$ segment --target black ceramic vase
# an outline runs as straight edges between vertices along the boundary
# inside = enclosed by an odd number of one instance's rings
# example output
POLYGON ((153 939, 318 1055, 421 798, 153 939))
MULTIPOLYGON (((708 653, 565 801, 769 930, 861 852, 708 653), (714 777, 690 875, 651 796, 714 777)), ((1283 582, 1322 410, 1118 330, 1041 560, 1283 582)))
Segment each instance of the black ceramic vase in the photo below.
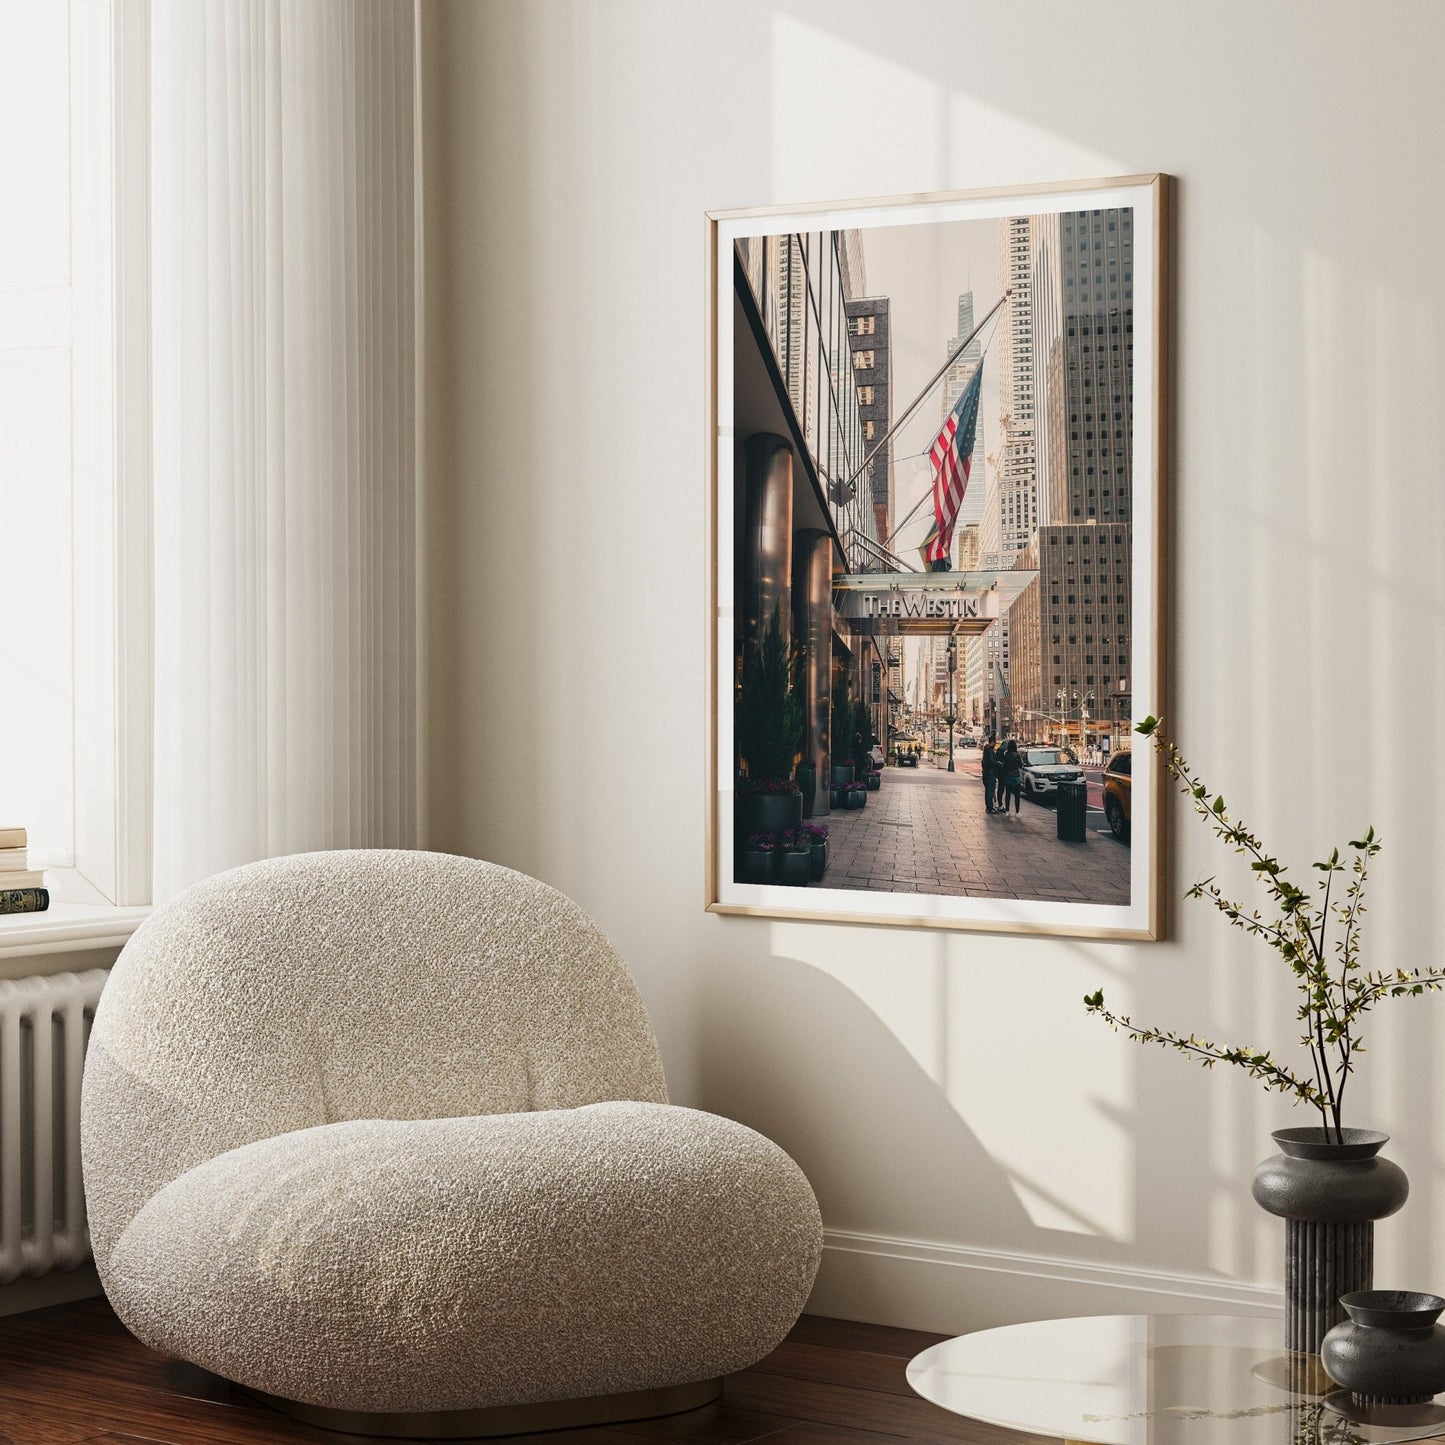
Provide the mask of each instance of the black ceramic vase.
POLYGON ((1373 1222, 1399 1211, 1408 1196, 1408 1180, 1398 1165, 1377 1156, 1389 1135, 1368 1130, 1306 1127, 1275 1131, 1272 1136, 1282 1152, 1263 1161, 1254 1171, 1252 1196, 1264 1209, 1286 1220, 1285 1286, 1287 1350, 1318 1354, 1324 1335, 1344 1318, 1339 1296, 1369 1289, 1373 1279, 1373 1222))
POLYGON ((1350 1319, 1330 1329, 1320 1348, 1321 1361, 1333 1381, 1351 1391, 1356 1405, 1369 1406, 1425 1403, 1445 1389, 1445 1328, 1435 1323, 1445 1306, 1445 1299, 1429 1294, 1373 1290, 1346 1294, 1341 1302, 1350 1319))

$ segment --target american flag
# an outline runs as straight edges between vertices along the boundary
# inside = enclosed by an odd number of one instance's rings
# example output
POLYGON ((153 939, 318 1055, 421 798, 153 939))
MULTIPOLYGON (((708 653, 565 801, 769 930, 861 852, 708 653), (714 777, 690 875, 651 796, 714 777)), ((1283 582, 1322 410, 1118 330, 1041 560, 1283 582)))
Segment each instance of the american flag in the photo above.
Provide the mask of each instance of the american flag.
POLYGON ((975 372, 943 424, 929 451, 933 487, 934 523, 924 549, 925 559, 933 570, 949 570, 954 528, 969 480, 978 419, 983 364, 981 359, 975 372))

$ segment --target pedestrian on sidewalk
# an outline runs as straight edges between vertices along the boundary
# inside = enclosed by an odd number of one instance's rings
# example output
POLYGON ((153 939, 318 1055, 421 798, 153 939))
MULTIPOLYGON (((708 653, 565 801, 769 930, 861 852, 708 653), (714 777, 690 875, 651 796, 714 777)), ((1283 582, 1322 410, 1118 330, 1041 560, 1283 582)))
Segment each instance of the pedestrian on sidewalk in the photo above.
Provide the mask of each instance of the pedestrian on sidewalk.
POLYGON ((1004 751, 999 767, 1001 784, 1000 797, 1001 812, 1008 817, 1010 799, 1016 816, 1021 810, 1021 779, 1022 759, 1019 753, 1016 740, 1010 738, 1004 751))
POLYGON ((853 737, 853 755, 856 781, 865 781, 872 768, 871 745, 869 739, 865 737, 861 729, 855 729, 853 737))
POLYGON ((997 782, 996 754, 993 733, 989 732, 981 753, 981 761, 982 777, 987 815, 995 814, 995 795, 997 782))

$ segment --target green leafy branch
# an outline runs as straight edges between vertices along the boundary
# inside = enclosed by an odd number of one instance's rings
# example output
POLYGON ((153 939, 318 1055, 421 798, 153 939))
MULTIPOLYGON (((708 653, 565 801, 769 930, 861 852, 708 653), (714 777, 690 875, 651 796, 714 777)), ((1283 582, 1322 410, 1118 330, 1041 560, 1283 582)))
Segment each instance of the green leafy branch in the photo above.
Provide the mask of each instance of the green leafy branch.
POLYGON ((766 629, 745 655, 737 713, 737 737, 739 750, 750 779, 759 782, 779 781, 791 778, 804 733, 802 697, 794 682, 797 661, 782 629, 779 607, 775 607, 766 629))
POLYGON ((1220 1062, 1242 1067, 1252 1078, 1319 1110, 1325 1129, 1340 1137, 1344 1096, 1356 1055, 1365 1051, 1359 1021, 1379 1000, 1438 991, 1445 986, 1445 972, 1430 970, 1363 971, 1359 939, 1370 863, 1381 849, 1372 827, 1347 846, 1355 856, 1346 864, 1338 848, 1311 866, 1318 875, 1312 888, 1296 885, 1285 867, 1243 822, 1232 817, 1222 795, 1212 793, 1163 732, 1160 720, 1150 716, 1135 731, 1154 742, 1167 771, 1212 831, 1247 861, 1273 915, 1230 899, 1211 876, 1193 884, 1184 896, 1208 901, 1233 926, 1264 941, 1281 956, 1296 978, 1301 996, 1296 1018, 1305 1026, 1299 1043, 1309 1053, 1312 1080, 1283 1066, 1267 1052, 1248 1046, 1224 1046, 1168 1030, 1141 1026, 1105 1007, 1102 989, 1084 998, 1086 1009, 1138 1042, 1172 1048, 1209 1068, 1220 1062), (1343 878, 1343 898, 1336 896, 1336 878, 1343 878))
POLYGON ((1208 1069, 1221 1062, 1241 1066, 1250 1076, 1264 1083, 1267 1090, 1292 1094, 1300 1101, 1319 1107, 1323 1097, 1317 1085, 1299 1077, 1277 1062, 1269 1053, 1246 1046, 1225 1047, 1192 1035, 1185 1037, 1173 1031, 1136 1025, 1127 1015, 1116 1014, 1105 1007, 1102 989, 1084 999, 1086 1010, 1097 1015, 1117 1032, 1121 1032, 1142 1044, 1158 1044, 1194 1058, 1208 1069))

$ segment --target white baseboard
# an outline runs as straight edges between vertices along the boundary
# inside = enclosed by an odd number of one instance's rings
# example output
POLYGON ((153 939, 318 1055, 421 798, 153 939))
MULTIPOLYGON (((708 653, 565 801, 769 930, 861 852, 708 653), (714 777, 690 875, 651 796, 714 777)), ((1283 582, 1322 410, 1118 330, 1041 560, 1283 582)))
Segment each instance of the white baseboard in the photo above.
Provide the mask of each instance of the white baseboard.
POLYGON ((952 1334, 1032 1319, 1100 1314, 1195 1312, 1256 1315, 1282 1315, 1283 1301, 1281 1289, 1218 1278, 1193 1276, 825 1229, 823 1261, 808 1307, 808 1313, 952 1334))
MULTIPOLYGON (((837 1230, 825 1230, 823 1262, 806 1310, 812 1314, 953 1334, 1029 1319, 1097 1314, 1194 1312, 1280 1315, 1284 1306, 1280 1289, 1217 1278, 1175 1274, 837 1230)), ((78 1268, 0 1287, 0 1317, 102 1294, 93 1264, 78 1268)))
POLYGON ((103 1292, 94 1264, 87 1264, 70 1271, 58 1271, 36 1278, 19 1280, 0 1288, 0 1317, 12 1315, 87 1298, 99 1296, 103 1292))

